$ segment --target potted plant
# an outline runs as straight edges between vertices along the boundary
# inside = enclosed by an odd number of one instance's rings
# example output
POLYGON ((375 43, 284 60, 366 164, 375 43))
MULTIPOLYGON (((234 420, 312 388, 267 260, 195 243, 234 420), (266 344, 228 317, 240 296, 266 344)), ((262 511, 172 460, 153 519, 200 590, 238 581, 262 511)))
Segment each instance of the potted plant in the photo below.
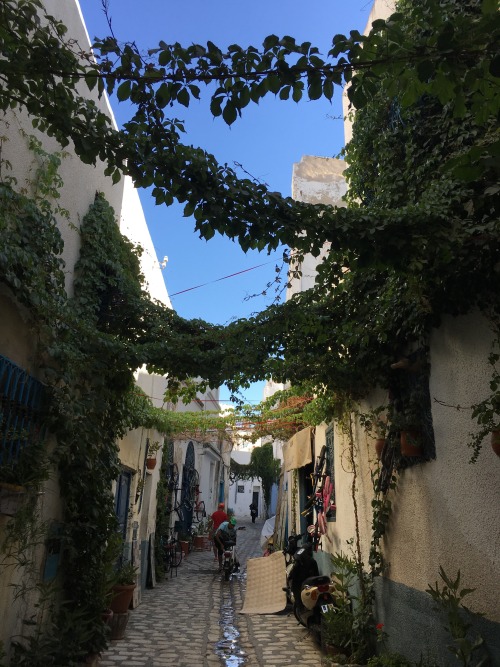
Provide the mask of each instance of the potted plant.
POLYGON ((400 436, 400 447, 402 456, 409 457, 417 457, 422 455, 422 434, 420 430, 412 426, 412 427, 401 431, 400 436))
POLYGON ((192 539, 191 535, 184 532, 179 534, 179 541, 182 552, 184 557, 187 557, 191 549, 192 539))
POLYGON ((359 420, 361 425, 368 435, 375 440, 375 451, 379 460, 381 459, 383 450, 386 442, 386 436, 388 428, 387 417, 387 406, 382 405, 366 413, 359 413, 359 420))
POLYGON ((356 560, 341 552, 331 554, 331 561, 332 569, 331 578, 334 590, 335 605, 322 615, 321 636, 321 644, 324 651, 329 654, 335 656, 334 661, 343 664, 351 663, 365 665, 367 659, 372 653, 375 630, 372 614, 372 603, 369 598, 365 599, 361 596, 356 596, 355 591, 359 589, 362 577, 366 583, 366 576, 364 572, 360 573, 356 560))
POLYGON ((422 437, 421 418, 419 412, 411 405, 403 409, 403 411, 397 420, 394 421, 397 426, 400 434, 400 447, 401 455, 407 457, 419 457, 422 453, 422 437))
POLYGON ((114 578, 114 582, 112 586, 112 597, 110 603, 110 607, 115 614, 123 614, 128 611, 133 595, 134 589, 136 588, 137 568, 130 562, 125 562, 116 572, 114 578))
POLYGON ((331 576, 335 589, 335 606, 322 615, 321 638, 322 647, 328 655, 344 656, 344 661, 351 657, 353 652, 352 648, 354 616, 350 591, 356 579, 356 569, 354 561, 344 554, 340 552, 331 555, 331 562, 333 571, 331 576))
POLYGON ((343 660, 347 661, 351 654, 350 647, 350 641, 352 630, 353 617, 346 607, 329 609, 322 617, 321 638, 321 644, 324 651, 327 655, 338 656, 343 656, 343 660))
POLYGON ((203 550, 206 548, 208 537, 208 522, 206 519, 202 519, 199 523, 197 527, 196 532, 193 538, 193 548, 196 550, 203 550))
POLYGON ((121 536, 118 532, 112 532, 107 542, 102 558, 102 568, 97 574, 98 578, 97 593, 97 598, 100 599, 101 610, 101 619, 104 624, 111 627, 114 613, 110 606, 111 600, 114 596, 113 586, 117 583, 117 573, 116 564, 118 560, 123 552, 123 540, 121 536))
POLYGON ((394 412, 392 418, 392 425, 400 434, 400 443, 401 455, 407 457, 417 457, 422 455, 423 439, 422 426, 423 415, 425 408, 425 397, 417 384, 402 401, 402 405, 400 410, 394 412))
POLYGON ((160 441, 154 441, 149 444, 147 449, 146 468, 149 470, 153 470, 156 466, 156 455, 161 447, 160 441))

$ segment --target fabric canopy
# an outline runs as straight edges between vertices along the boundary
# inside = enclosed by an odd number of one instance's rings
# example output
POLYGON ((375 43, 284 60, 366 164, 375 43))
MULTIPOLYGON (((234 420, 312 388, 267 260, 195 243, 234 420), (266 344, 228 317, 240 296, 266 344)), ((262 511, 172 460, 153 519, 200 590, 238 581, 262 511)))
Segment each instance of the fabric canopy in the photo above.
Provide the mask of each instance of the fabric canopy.
POLYGON ((283 448, 285 470, 288 471, 302 467, 312 462, 311 445, 311 434, 312 428, 308 427, 295 434, 286 444, 283 448))

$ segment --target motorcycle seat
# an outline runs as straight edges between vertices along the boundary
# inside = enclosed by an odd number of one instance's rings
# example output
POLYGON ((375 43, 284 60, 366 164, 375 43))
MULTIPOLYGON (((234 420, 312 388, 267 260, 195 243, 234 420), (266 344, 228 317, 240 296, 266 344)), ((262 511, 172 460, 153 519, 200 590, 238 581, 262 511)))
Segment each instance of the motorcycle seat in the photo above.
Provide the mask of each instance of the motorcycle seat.
POLYGON ((225 548, 227 548, 232 547, 236 545, 236 541, 229 540, 225 542, 224 543, 225 548))
POLYGON ((302 587, 307 586, 318 586, 332 583, 330 577, 326 575, 320 575, 306 578, 302 583, 302 587))

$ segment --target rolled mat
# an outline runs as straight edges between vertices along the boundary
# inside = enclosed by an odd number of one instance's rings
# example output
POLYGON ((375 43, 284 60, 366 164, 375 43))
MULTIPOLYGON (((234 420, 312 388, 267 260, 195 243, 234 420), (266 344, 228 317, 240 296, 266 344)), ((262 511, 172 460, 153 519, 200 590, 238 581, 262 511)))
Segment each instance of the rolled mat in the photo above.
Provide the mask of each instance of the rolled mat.
POLYGON ((247 560, 247 587, 243 607, 239 613, 246 614, 269 614, 281 612, 285 609, 287 601, 283 588, 286 584, 285 558, 282 550, 265 557, 256 558, 247 560))

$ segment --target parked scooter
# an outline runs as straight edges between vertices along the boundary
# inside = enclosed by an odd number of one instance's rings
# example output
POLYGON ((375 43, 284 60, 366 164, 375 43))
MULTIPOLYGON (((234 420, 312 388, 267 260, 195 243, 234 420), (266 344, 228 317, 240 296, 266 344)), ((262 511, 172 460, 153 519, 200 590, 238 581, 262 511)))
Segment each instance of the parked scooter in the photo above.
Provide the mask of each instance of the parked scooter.
POLYGON ((237 559, 236 554, 235 548, 236 542, 227 540, 224 544, 223 559, 223 563, 222 567, 224 575, 224 578, 227 582, 230 578, 231 574, 239 570, 239 563, 237 559))
POLYGON ((322 618, 327 611, 335 607, 334 586, 329 576, 319 574, 318 566, 313 557, 313 548, 311 543, 307 542, 299 547, 298 542, 302 535, 289 536, 287 546, 284 550, 286 562, 286 577, 287 585, 285 589, 287 596, 293 607, 294 615, 300 624, 316 633, 321 634, 323 622, 322 618))
MULTIPOLYGON (((293 557, 299 548, 298 543, 302 537, 301 533, 297 535, 289 535, 286 546, 284 547, 283 551, 285 558, 286 580, 287 585, 284 589, 287 595, 287 599, 290 604, 294 605, 294 595, 292 589, 291 583, 293 579, 292 572, 296 566, 295 562, 293 557)), ((311 566, 311 572, 310 576, 314 576, 319 574, 318 568, 316 563, 315 560, 311 566)))

